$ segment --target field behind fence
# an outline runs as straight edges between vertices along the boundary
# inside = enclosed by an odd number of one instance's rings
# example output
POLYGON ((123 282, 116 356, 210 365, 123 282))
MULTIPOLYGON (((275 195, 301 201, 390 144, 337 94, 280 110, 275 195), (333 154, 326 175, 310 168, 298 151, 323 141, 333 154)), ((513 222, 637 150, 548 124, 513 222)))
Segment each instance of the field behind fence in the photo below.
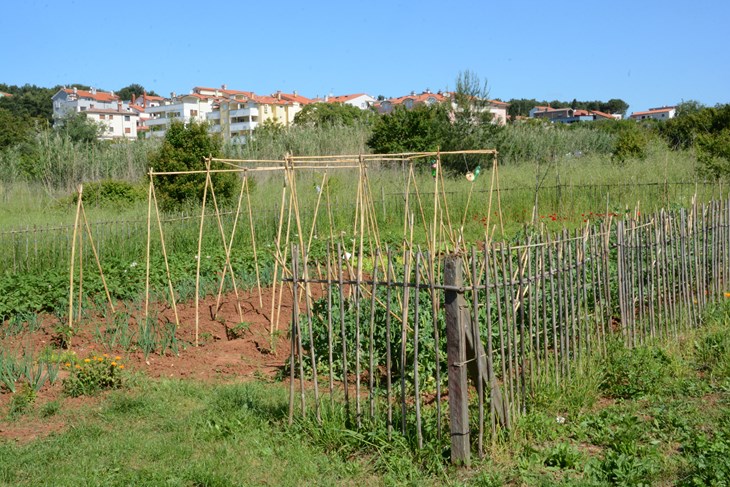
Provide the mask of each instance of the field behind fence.
MULTIPOLYGON (((632 182, 625 184, 542 184, 537 191, 534 187, 516 186, 498 189, 507 233, 513 232, 532 221, 533 204, 537 201, 537 223, 578 226, 586 219, 594 219, 629 208, 633 209, 638 201, 643 210, 650 211, 661 207, 688 206, 694 197, 697 201, 704 202, 723 198, 727 190, 719 183, 704 181, 668 181, 664 182, 632 182)), ((0 229, 0 269, 12 273, 35 273, 50 268, 65 268, 69 266, 73 224, 51 224, 18 226, 0 229)), ((147 220, 142 216, 135 219, 91 220, 90 225, 101 260, 140 261, 144 258, 147 233, 147 220)), ((195 211, 165 214, 162 221, 166 233, 170 232, 170 251, 189 252, 195 245, 201 212, 195 211)), ((388 228, 404 219, 406 195, 395 186, 381 185, 375 196, 375 215, 381 228, 388 228)), ((253 222, 258 240, 264 244, 275 240, 277 223, 280 213, 279 202, 253 198, 253 222)), ((488 198, 489 188, 475 190, 471 196, 457 186, 451 185, 444 193, 448 198, 455 218, 460 218, 459 210, 468 205, 469 197, 474 201, 488 198)), ((334 224, 346 228, 356 206, 355 199, 344 194, 333 194, 332 203, 336 211, 334 224)), ((481 223, 484 213, 476 206, 465 223, 478 235, 482 233, 481 223)), ((433 193, 424 192, 419 194, 426 212, 433 206, 433 193)), ((222 212, 223 224, 229 227, 235 216, 235 209, 222 212)), ((243 233, 237 243, 238 247, 245 248, 251 245, 250 234, 243 233)), ((329 221, 317 222, 317 231, 325 236, 329 231, 329 221)), ((310 216, 315 203, 302 207, 303 218, 310 216)), ((216 244, 213 237, 207 246, 216 244)), ((208 231, 206 237, 215 233, 208 231)), ((415 192, 408 196, 413 199, 415 192)))
POLYGON ((389 435, 402 434, 417 449, 451 437, 452 460, 468 463, 472 446, 483 455, 485 441, 493 441, 533 404, 543 388, 559 388, 570 382, 581 368, 590 367, 617 342, 631 348, 673 338, 702 324, 707 307, 730 296, 730 200, 724 199, 682 209, 610 219, 572 231, 529 233, 512 242, 487 242, 452 255, 430 255, 416 247, 395 251, 386 247, 353 255, 340 245, 330 247, 324 259, 312 260, 300 248, 292 247, 291 277, 299 306, 293 309, 290 362, 290 417, 312 415, 321 418, 322 408, 342 403, 351 428, 386 427, 389 435))

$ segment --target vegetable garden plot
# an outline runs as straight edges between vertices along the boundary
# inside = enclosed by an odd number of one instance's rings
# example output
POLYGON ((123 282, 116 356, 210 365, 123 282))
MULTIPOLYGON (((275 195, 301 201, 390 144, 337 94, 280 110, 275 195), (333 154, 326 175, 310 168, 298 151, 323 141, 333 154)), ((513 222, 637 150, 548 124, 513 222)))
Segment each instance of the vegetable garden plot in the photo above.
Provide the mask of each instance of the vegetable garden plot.
POLYGON ((575 372, 596 363, 591 360, 604 355, 612 340, 621 340, 630 347, 676 337, 685 330, 702 325, 703 310, 711 303, 727 299, 730 274, 730 200, 680 210, 633 217, 570 233, 528 235, 517 242, 487 242, 460 252, 431 254, 415 249, 376 248, 349 253, 341 244, 329 247, 323 261, 306 259, 306 251, 293 246, 290 282, 295 283, 291 333, 290 380, 290 416, 312 414, 319 418, 324 405, 342 402, 352 428, 381 427, 403 435, 417 448, 441 442, 450 429, 452 460, 468 463, 469 434, 476 435, 475 447, 483 455, 485 437, 495 441, 501 429, 509 429, 514 418, 526 412, 543 387, 561 387, 569 382, 575 372), (312 287, 321 286, 326 297, 308 300, 312 287), (315 269, 324 269, 323 277, 314 278, 315 269))

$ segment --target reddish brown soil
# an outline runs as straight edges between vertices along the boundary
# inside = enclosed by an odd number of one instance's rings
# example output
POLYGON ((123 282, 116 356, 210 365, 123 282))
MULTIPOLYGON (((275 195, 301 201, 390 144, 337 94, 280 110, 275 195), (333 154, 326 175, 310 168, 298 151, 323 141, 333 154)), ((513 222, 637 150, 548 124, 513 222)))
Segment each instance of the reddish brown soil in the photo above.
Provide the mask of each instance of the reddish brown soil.
MULTIPOLYGON (((271 334, 270 316, 273 293, 271 289, 262 289, 261 304, 257 290, 239 293, 243 320, 239 316, 235 294, 229 293, 223 297, 216 319, 211 316, 217 298, 208 296, 199 304, 198 347, 195 346, 195 303, 178 304, 178 314, 181 323, 176 335, 178 342, 178 355, 168 352, 164 355, 153 353, 146 358, 140 350, 108 350, 93 336, 97 326, 106 327, 102 316, 85 319, 77 328, 71 343, 71 349, 81 358, 104 353, 121 357, 120 362, 130 371, 143 373, 147 376, 212 381, 242 381, 254 378, 273 378, 281 369, 289 355, 290 349, 288 329, 291 315, 292 292, 285 288, 282 297, 279 325, 273 328, 280 331, 271 334), (246 328, 232 331, 241 321, 247 324, 246 328)), ((65 426, 62 420, 54 416, 47 419, 32 418, 15 420, 6 416, 13 395, 0 388, 0 438, 26 442, 60 430, 65 426)), ((46 316, 39 332, 0 339, 0 350, 32 350, 36 354, 48 347, 57 348, 56 318, 46 316)), ((69 398, 62 396, 60 380, 51 386, 47 384, 38 394, 34 409, 38 410, 42 404, 59 399, 63 400, 63 409, 97 401, 99 398, 69 398)), ((160 320, 174 322, 174 311, 164 304, 157 307, 160 320)), ((136 324, 132 319, 129 329, 136 330, 136 324)), ((59 379, 69 373, 61 370, 59 379)))

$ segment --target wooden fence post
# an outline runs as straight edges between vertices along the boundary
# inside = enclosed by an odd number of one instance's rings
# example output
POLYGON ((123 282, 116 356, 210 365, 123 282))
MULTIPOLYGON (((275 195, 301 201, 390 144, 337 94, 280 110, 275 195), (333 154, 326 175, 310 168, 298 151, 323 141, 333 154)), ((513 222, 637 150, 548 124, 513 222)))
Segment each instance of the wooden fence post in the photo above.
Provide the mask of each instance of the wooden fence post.
POLYGON ((463 283, 462 268, 462 259, 457 255, 450 255, 445 259, 444 268, 444 284, 452 288, 445 291, 445 310, 447 342, 448 380, 451 441, 451 460, 453 464, 470 466, 470 440, 468 414, 468 401, 465 326, 461 307, 465 305, 462 293, 453 289, 462 287, 463 283))

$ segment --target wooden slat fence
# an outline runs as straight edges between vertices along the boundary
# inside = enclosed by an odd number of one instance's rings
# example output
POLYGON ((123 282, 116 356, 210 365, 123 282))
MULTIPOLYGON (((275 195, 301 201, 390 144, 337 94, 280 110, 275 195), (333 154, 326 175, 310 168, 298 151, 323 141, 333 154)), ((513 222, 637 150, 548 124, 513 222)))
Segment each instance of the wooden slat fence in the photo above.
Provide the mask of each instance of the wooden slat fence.
POLYGON ((447 378, 454 367, 468 368, 471 381, 471 432, 478 435, 477 446, 481 455, 485 439, 510 426, 512 419, 526 412, 541 387, 565 384, 577 367, 589 365, 589 359, 605 352, 610 340, 622 340, 630 347, 672 338, 702 324, 704 311, 711 304, 730 297, 730 200, 725 200, 678 210, 601 223, 573 232, 525 235, 521 240, 478 245, 457 254, 432 256, 415 248, 397 252, 388 248, 353 257, 339 246, 329 248, 325 261, 309 261, 296 246, 292 250, 292 278, 297 306, 293 306, 290 361, 291 419, 295 414, 320 416, 323 403, 343 403, 351 428, 374 424, 405 435, 417 449, 449 432, 447 410, 455 405, 447 378), (446 360, 446 336, 459 312, 457 334, 463 338, 466 361, 446 360), (458 261, 458 274, 450 279, 444 270, 458 261), (460 300, 451 313, 445 311, 455 294, 460 300))

